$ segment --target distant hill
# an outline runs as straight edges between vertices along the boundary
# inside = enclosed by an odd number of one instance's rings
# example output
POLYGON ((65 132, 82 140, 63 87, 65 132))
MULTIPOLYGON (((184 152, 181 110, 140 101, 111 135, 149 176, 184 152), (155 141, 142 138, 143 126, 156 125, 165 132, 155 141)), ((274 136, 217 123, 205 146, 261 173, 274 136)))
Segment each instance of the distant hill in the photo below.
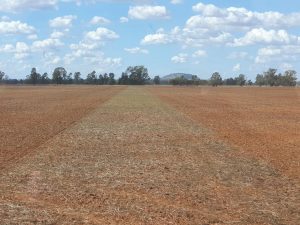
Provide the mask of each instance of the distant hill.
POLYGON ((180 73, 173 73, 168 75, 167 75, 161 78, 161 80, 163 80, 168 81, 178 77, 184 76, 183 77, 189 80, 191 80, 193 75, 192 74, 180 73))

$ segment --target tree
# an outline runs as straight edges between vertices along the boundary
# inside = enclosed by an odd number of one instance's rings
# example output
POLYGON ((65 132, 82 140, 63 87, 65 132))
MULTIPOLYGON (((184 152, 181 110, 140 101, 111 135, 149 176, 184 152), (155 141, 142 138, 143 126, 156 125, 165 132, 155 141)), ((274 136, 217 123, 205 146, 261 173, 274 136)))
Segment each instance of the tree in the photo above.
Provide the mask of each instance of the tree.
POLYGON ((74 75, 74 83, 77 84, 81 83, 81 73, 79 72, 75 72, 74 75))
POLYGON ((155 76, 153 80, 154 84, 159 85, 160 83, 160 77, 159 76, 155 76))
POLYGON ((236 82, 237 85, 244 86, 246 83, 245 75, 244 74, 240 74, 239 76, 235 78, 236 82))
POLYGON ((41 75, 38 73, 37 72, 36 68, 32 68, 30 75, 27 76, 27 79, 28 83, 36 85, 40 80, 41 79, 41 75))
POLYGON ((137 66, 131 67, 132 66, 128 67, 125 73, 128 75, 129 79, 129 84, 136 85, 143 85, 147 82, 146 81, 150 80, 150 77, 149 77, 147 68, 143 67, 145 66, 137 66))
POLYGON ((121 85, 128 85, 129 83, 129 77, 128 76, 124 71, 118 81, 118 84, 121 85))
POLYGON ((296 78, 297 72, 293 70, 286 70, 284 74, 281 79, 281 85, 286 86, 296 86, 297 82, 296 82, 297 80, 297 76, 296 78))
POLYGON ((214 86, 222 85, 222 79, 221 75, 217 72, 214 72, 211 77, 210 80, 211 85, 214 86))
POLYGON ((225 85, 237 85, 237 80, 231 77, 232 78, 225 79, 224 82, 225 85))
POLYGON ((97 79, 96 72, 94 71, 92 72, 87 75, 87 79, 86 79, 88 84, 96 84, 97 83, 97 79))
POLYGON ((50 82, 50 80, 47 73, 45 72, 41 77, 41 83, 44 84, 49 84, 50 82))
POLYGON ((57 67, 54 71, 52 75, 53 82, 55 82, 57 84, 62 84, 66 77, 67 73, 67 71, 62 67, 57 67))
POLYGON ((254 83, 250 80, 248 80, 247 83, 248 86, 252 86, 253 84, 254 83))
POLYGON ((273 86, 276 85, 278 77, 276 74, 277 70, 275 69, 270 68, 268 71, 264 72, 264 77, 267 85, 273 86))
POLYGON ((0 83, 1 83, 5 76, 5 73, 2 71, 0 71, 0 83))
POLYGON ((114 77, 115 77, 115 74, 113 73, 109 73, 109 79, 108 84, 111 85, 115 85, 116 81, 114 77))
POLYGON ((72 79, 73 75, 74 74, 70 73, 66 76, 66 83, 68 84, 72 84, 73 82, 73 77, 72 79))
POLYGON ((261 74, 257 74, 255 84, 261 86, 266 85, 266 81, 264 76, 261 74))

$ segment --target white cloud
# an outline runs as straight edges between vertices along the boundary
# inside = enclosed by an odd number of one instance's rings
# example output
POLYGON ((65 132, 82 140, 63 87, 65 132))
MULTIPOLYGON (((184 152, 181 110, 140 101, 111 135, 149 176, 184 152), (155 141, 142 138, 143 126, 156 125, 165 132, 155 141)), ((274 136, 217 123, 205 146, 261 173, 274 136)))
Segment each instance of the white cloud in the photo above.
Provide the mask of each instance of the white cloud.
POLYGON ((26 37, 30 40, 34 40, 38 39, 38 38, 37 34, 31 34, 26 37))
POLYGON ((31 34, 35 32, 35 28, 34 27, 27 24, 28 23, 23 23, 19 21, 0 21, 0 34, 31 34))
POLYGON ((199 3, 193 6, 193 10, 201 15, 192 16, 187 22, 187 26, 190 28, 203 28, 207 29, 227 31, 248 30, 255 28, 260 28, 262 27, 266 29, 271 28, 271 29, 278 28, 298 27, 300 23, 300 13, 296 13, 284 14, 277 12, 267 11, 269 12, 260 12, 250 11, 244 8, 231 7, 227 8, 220 8, 214 5, 210 4, 199 3))
POLYGON ((125 51, 130 53, 133 54, 147 54, 150 52, 146 49, 144 49, 137 47, 133 48, 126 48, 124 49, 125 51))
POLYGON ((66 15, 68 16, 58 17, 57 17, 49 21, 49 23, 50 27, 55 28, 69 28, 71 27, 73 22, 77 17, 73 15, 66 15))
POLYGON ((272 62, 279 62, 286 61, 284 62, 299 61, 300 59, 300 45, 287 45, 283 46, 270 46, 259 49, 257 55, 255 59, 255 63, 260 64, 272 62))
POLYGON ((150 44, 164 44, 171 43, 173 41, 170 35, 166 34, 162 28, 161 28, 157 30, 155 34, 149 34, 144 37, 141 42, 141 44, 145 45, 150 44))
POLYGON ((35 41, 32 44, 32 50, 35 51, 43 51, 49 49, 56 49, 64 45, 59 39, 49 38, 47 39, 35 41))
POLYGON ((187 59, 188 55, 184 53, 181 53, 177 55, 172 57, 171 60, 172 62, 177 64, 180 63, 186 63, 187 61, 187 59))
POLYGON ((202 57, 207 56, 207 55, 206 51, 202 50, 197 50, 199 51, 194 52, 193 57, 202 57))
POLYGON ((0 11, 5 12, 13 12, 27 10, 35 10, 42 9, 53 8, 57 6, 58 2, 58 0, 1 0, 1 4, 0 11))
POLYGON ((171 4, 179 4, 183 3, 183 0, 171 0, 171 2, 170 0, 171 4))
POLYGON ((57 31, 55 31, 51 33, 50 38, 54 39, 58 39, 62 38, 65 34, 63 32, 57 31))
POLYGON ((249 53, 247 52, 233 52, 229 54, 227 58, 230 59, 244 59, 248 57, 249 55, 249 53))
POLYGON ((240 64, 236 64, 235 67, 234 65, 232 71, 234 72, 238 72, 242 69, 241 68, 240 64))
POLYGON ((119 37, 119 35, 113 31, 103 27, 100 27, 95 30, 96 31, 91 31, 86 34, 85 36, 87 40, 96 41, 103 41, 107 40, 118 39, 119 37))
POLYGON ((0 48, 0 52, 7 53, 13 53, 15 58, 16 59, 20 60, 21 59, 28 57, 30 53, 30 47, 24 42, 17 42, 15 46, 10 44, 7 44, 1 47, 0 48))
POLYGON ((125 23, 129 22, 129 19, 126 17, 120 17, 120 23, 125 23))
POLYGON ((142 20, 151 19, 164 19, 168 18, 168 14, 165 6, 157 6, 145 5, 143 6, 138 6, 130 7, 128 14, 129 18, 134 19, 142 20))
POLYGON ((279 31, 273 30, 266 30, 262 28, 255 28, 248 32, 247 32, 245 36, 241 38, 234 39, 232 46, 244 46, 256 44, 289 44, 293 42, 298 42, 298 38, 297 37, 293 35, 289 35, 286 30, 277 30, 279 31))
POLYGON ((90 23, 94 25, 106 25, 112 22, 106 18, 98 16, 94 16, 91 20, 90 23))

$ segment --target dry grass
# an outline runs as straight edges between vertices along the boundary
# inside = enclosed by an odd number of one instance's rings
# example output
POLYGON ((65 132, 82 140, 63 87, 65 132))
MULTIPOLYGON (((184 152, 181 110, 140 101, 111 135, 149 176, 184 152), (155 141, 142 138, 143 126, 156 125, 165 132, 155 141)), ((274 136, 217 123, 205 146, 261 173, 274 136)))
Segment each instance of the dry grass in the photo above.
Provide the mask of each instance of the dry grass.
POLYGON ((233 150, 227 145, 215 139, 211 132, 163 103, 143 89, 132 87, 120 93, 84 118, 38 148, 35 155, 27 155, 18 166, 2 172, 0 176, 0 224, 298 224, 300 219, 298 200, 299 187, 265 163, 232 154, 233 150))

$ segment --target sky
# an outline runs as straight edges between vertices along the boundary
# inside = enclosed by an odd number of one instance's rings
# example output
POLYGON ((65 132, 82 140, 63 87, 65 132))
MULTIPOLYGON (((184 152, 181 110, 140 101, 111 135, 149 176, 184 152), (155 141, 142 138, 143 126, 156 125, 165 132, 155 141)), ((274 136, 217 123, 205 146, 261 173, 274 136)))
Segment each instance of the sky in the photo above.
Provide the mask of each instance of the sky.
POLYGON ((24 78, 30 71, 32 67, 36 67, 39 73, 47 72, 50 76, 56 67, 62 66, 69 72, 81 71, 83 77, 94 70, 99 74, 106 72, 114 72, 117 77, 129 66, 142 65, 146 66, 151 77, 158 75, 163 76, 168 74, 181 72, 194 74, 203 79, 209 78, 213 72, 217 71, 225 78, 236 76, 242 73, 249 79, 255 80, 256 74, 261 73, 269 68, 276 68, 280 72, 290 69, 300 71, 300 1, 292 0, 206 0, 166 0, 162 1, 145 0, 25 0, 0 0, 0 70, 5 72, 11 78, 24 78))

